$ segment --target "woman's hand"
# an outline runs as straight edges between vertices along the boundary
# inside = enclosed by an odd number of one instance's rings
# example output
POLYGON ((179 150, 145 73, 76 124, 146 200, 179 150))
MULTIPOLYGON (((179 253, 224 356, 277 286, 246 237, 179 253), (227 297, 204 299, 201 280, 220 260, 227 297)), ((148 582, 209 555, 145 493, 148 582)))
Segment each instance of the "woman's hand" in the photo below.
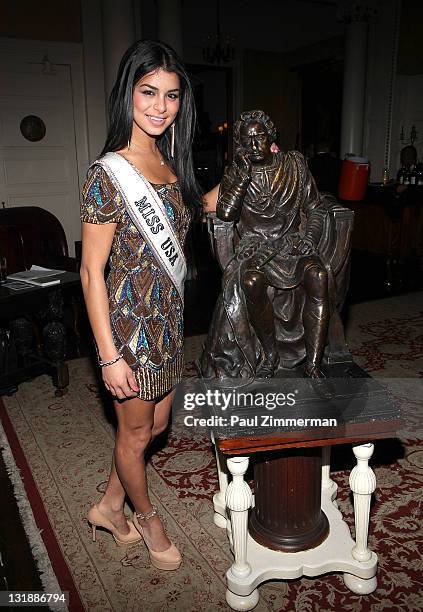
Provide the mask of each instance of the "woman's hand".
POLYGON ((203 195, 203 214, 214 212, 216 212, 217 201, 219 193, 220 184, 218 184, 212 189, 203 195))
POLYGON ((121 359, 113 364, 102 368, 102 374, 104 383, 107 390, 110 391, 113 396, 119 399, 127 399, 137 396, 139 389, 132 370, 128 365, 125 360, 121 359))

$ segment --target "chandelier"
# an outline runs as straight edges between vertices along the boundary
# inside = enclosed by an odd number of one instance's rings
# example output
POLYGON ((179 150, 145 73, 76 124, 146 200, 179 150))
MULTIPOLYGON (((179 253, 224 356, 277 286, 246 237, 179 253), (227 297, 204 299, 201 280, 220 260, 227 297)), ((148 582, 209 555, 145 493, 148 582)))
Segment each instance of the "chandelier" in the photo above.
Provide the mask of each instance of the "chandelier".
POLYGON ((348 23, 355 22, 367 22, 378 14, 378 10, 377 6, 378 4, 377 0, 366 0, 363 2, 356 2, 353 0, 338 0, 337 15, 337 21, 348 23))
POLYGON ((216 34, 208 34, 205 45, 202 51, 203 59, 208 63, 220 65, 222 63, 232 62, 235 56, 234 39, 231 35, 228 34, 222 35, 220 29, 220 0, 217 0, 216 5, 216 34))

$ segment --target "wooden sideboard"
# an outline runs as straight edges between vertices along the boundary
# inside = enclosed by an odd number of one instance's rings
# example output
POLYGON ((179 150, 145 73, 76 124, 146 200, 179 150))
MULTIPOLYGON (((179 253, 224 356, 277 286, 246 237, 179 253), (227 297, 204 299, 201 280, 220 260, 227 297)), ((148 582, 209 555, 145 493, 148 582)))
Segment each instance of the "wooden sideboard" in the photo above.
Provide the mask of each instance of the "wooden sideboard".
POLYGON ((378 255, 382 255, 400 260, 404 263, 411 259, 423 259, 423 187, 410 186, 402 193, 398 195, 395 184, 387 186, 369 186, 364 201, 354 202, 341 201, 344 206, 354 211, 354 230, 352 236, 352 248, 357 251, 362 251, 378 255))

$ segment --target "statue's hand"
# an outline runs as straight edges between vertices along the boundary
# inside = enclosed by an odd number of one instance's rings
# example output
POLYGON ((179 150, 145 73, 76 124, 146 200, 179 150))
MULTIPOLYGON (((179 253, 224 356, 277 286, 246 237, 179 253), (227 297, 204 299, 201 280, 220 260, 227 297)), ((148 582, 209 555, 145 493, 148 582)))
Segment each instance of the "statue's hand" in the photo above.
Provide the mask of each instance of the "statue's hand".
POLYGON ((307 238, 301 238, 294 246, 291 252, 292 255, 307 255, 312 254, 316 250, 314 244, 312 240, 307 238))
POLYGON ((251 173, 251 162, 249 159, 247 154, 243 152, 239 152, 234 159, 234 165, 236 170, 242 177, 246 176, 250 177, 251 173))

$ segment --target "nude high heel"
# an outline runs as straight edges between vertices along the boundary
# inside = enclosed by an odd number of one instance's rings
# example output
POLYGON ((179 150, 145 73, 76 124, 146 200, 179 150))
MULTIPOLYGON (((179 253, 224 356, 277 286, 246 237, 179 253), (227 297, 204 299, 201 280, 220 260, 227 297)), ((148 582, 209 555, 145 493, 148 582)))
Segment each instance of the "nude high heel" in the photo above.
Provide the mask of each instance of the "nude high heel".
POLYGON ((175 570, 179 568, 182 561, 182 557, 178 549, 173 543, 164 551, 153 551, 148 545, 144 536, 143 529, 138 520, 139 519, 146 521, 157 515, 157 509, 154 505, 149 513, 134 513, 133 518, 133 523, 143 538, 148 550, 151 564, 155 567, 162 570, 175 570))
POLYGON ((127 534, 120 533, 109 519, 103 515, 96 504, 94 504, 89 511, 87 517, 88 521, 91 525, 93 542, 96 542, 96 528, 101 527, 109 531, 112 535, 115 541, 118 546, 125 546, 139 542, 142 538, 131 520, 127 519, 127 523, 130 530, 127 534))

